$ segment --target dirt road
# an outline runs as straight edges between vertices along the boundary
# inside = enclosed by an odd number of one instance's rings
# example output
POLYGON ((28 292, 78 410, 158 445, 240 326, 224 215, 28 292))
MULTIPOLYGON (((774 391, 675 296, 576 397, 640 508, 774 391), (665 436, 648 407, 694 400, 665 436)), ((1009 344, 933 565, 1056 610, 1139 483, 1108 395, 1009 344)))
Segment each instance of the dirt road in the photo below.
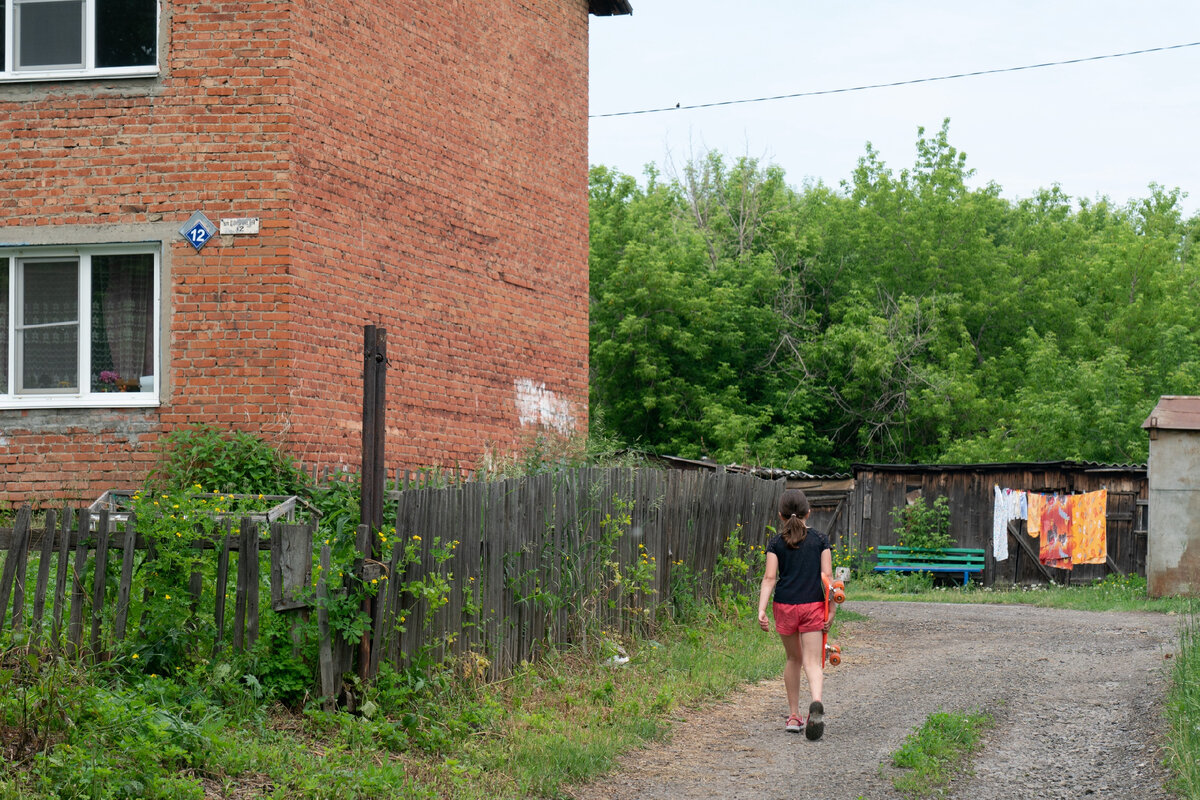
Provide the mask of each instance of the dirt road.
POLYGON ((866 602, 846 605, 869 620, 844 622, 839 639, 845 661, 826 670, 826 733, 818 743, 782 731, 786 709, 781 678, 752 686, 719 705, 681 713, 670 742, 630 754, 607 779, 574 791, 579 800, 830 798, 840 800, 897 798, 889 756, 931 712, 985 710, 997 720, 973 762, 973 773, 956 781, 947 796, 967 800, 998 800, 1012 798, 1130 798, 1160 800, 1174 797, 1164 789, 1161 709, 1180 618, 1161 614, 1065 611, 1032 607, 866 602))

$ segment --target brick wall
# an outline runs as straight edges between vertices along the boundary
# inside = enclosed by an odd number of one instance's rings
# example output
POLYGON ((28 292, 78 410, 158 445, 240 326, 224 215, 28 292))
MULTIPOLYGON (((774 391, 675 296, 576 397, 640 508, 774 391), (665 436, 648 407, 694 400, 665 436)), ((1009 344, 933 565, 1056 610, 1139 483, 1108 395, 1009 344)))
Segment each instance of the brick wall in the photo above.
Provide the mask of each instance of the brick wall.
POLYGON ((465 1, 406 8, 302 1, 171 3, 164 7, 164 75, 150 79, 0 85, 0 242, 163 240, 164 403, 158 409, 0 411, 0 499, 91 500, 106 488, 136 485, 145 474, 153 443, 163 431, 196 421, 257 432, 307 461, 358 465, 362 324, 384 325, 390 337, 388 465, 393 468, 475 462, 487 445, 508 449, 532 426, 586 426, 587 365, 586 121, 587 9, 585 0, 494 3, 484 15, 465 1), (216 237, 197 254, 174 231, 196 209, 211 217, 255 216, 263 222, 258 236, 216 237))
POLYGON ((293 257, 297 273, 294 444, 299 453, 331 453, 357 464, 361 325, 376 324, 389 329, 389 464, 473 464, 486 446, 511 449, 521 429, 515 382, 533 380, 572 405, 580 429, 586 424, 587 305, 586 2, 492 2, 484 14, 468 2, 431 4, 417 14, 406 8, 381 17, 377 9, 309 1, 297 4, 297 23, 312 19, 313 38, 298 42, 295 98, 296 136, 296 225, 312 233, 293 257), (329 372, 313 371, 308 361, 334 365, 329 372), (330 416, 352 424, 329 424, 330 416))

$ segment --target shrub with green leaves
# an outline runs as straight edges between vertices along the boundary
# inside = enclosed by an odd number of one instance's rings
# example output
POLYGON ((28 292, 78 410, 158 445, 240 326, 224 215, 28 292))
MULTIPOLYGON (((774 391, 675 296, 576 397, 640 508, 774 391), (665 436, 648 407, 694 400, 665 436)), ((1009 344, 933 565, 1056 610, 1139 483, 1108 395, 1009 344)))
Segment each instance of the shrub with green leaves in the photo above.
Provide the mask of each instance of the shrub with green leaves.
POLYGON ((210 491, 281 495, 302 494, 308 485, 307 478, 286 455, 259 437, 242 431, 223 432, 214 426, 201 424, 175 430, 163 437, 157 445, 158 459, 147 480, 148 488, 158 491, 182 490, 197 484, 210 491))
POLYGON ((950 514, 948 497, 943 496, 936 499, 931 507, 926 504, 924 498, 918 498, 915 502, 893 509, 892 513, 898 544, 905 547, 938 549, 949 548, 955 543, 950 534, 950 514))

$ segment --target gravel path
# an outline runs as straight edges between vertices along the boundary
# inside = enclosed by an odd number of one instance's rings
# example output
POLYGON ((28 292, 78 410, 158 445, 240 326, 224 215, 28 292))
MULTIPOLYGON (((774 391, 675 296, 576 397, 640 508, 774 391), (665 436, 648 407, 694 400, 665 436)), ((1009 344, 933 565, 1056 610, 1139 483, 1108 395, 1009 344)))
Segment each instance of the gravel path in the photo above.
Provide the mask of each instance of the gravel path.
POLYGON ((1173 797, 1164 787, 1161 708, 1178 631, 1178 617, 1151 613, 1082 612, 1015 606, 856 602, 845 607, 868 617, 866 621, 846 621, 839 627, 844 663, 826 669, 826 733, 818 743, 782 731, 786 709, 781 678, 753 685, 723 703, 683 713, 668 743, 628 754, 619 769, 600 782, 574 790, 577 800, 827 798, 841 800, 896 798, 889 755, 932 712, 988 710, 997 720, 972 764, 972 774, 955 781, 947 796, 972 800, 1020 798, 1128 798, 1166 800, 1173 797))

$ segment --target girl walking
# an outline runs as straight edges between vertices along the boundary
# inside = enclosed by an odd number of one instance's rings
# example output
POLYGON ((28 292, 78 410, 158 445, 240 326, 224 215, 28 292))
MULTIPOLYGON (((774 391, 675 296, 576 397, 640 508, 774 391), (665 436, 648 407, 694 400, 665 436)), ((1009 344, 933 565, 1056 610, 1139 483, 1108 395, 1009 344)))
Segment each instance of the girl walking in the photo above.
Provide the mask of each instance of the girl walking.
POLYGON ((767 605, 773 594, 773 613, 776 631, 780 635, 786 654, 784 679, 790 713, 784 730, 791 732, 804 731, 808 740, 819 740, 824 730, 822 697, 823 681, 822 656, 822 632, 828 630, 836 610, 830 608, 829 621, 825 620, 826 599, 822 578, 832 579, 832 558, 828 538, 819 531, 806 527, 811 505, 800 489, 789 489, 784 492, 779 505, 780 531, 768 542, 765 570, 761 585, 759 603, 759 625, 765 631, 769 630, 767 605), (802 670, 806 677, 811 695, 807 718, 800 715, 800 678, 802 670))

